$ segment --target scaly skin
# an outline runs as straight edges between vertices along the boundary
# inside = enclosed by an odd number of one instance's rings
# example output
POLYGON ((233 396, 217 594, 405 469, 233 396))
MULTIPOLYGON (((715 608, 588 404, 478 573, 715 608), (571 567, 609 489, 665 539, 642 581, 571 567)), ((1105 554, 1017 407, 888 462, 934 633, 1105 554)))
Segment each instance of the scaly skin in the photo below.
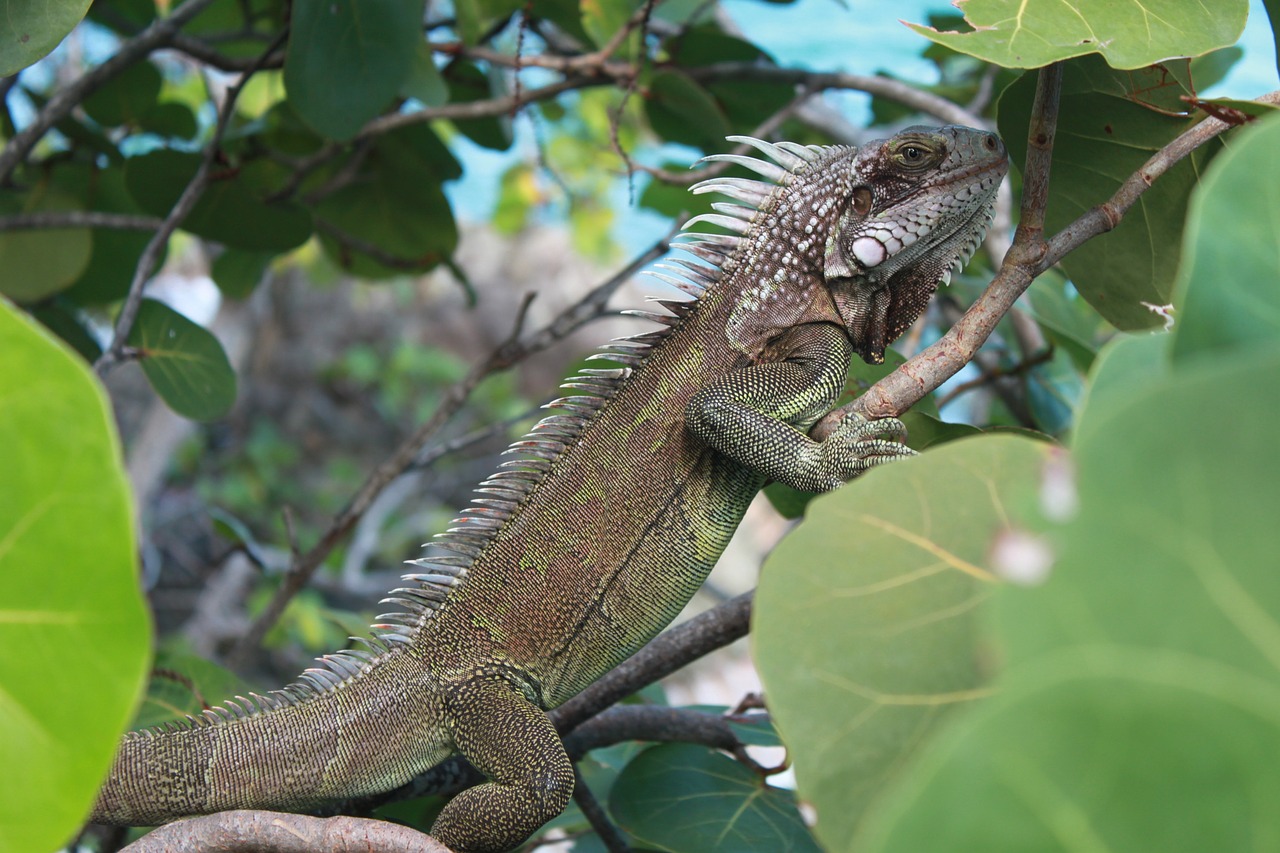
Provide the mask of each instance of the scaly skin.
POLYGON ((146 825, 235 807, 302 811, 396 787, 456 752, 465 756, 490 779, 452 799, 431 832, 457 851, 511 849, 563 809, 573 791, 572 765, 544 712, 576 694, 639 648, 673 619, 705 579, 759 488, 771 478, 811 492, 833 489, 873 465, 910 454, 901 444, 876 437, 903 433, 897 421, 847 420, 823 443, 804 434, 837 400, 852 353, 878 363, 886 346, 915 320, 938 285, 971 254, 986 227, 996 186, 1008 166, 1003 147, 993 135, 963 128, 915 129, 858 148, 755 145, 781 164, 744 163, 779 185, 720 178, 694 189, 724 193, 749 205, 702 218, 740 233, 734 237, 708 236, 690 250, 710 265, 690 264, 680 285, 700 298, 656 319, 670 327, 613 347, 604 357, 622 363, 569 383, 587 393, 554 403, 560 411, 511 448, 521 457, 482 485, 477 503, 438 544, 446 552, 417 561, 426 571, 392 598, 405 609, 385 618, 372 653, 338 653, 286 690, 229 703, 185 725, 127 735, 92 817, 99 822, 146 825))

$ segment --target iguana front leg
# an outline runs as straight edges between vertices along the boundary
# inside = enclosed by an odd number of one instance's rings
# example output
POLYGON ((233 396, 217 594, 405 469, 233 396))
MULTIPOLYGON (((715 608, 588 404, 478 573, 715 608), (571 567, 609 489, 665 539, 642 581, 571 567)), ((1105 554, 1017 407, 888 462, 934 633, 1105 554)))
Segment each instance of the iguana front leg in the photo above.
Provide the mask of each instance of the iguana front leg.
POLYGON ((461 792, 446 805, 432 827, 431 834, 447 846, 461 853, 487 853, 512 849, 565 809, 574 789, 574 772, 561 740, 544 711, 529 702, 509 682, 497 677, 481 676, 446 688, 446 715, 456 749, 491 780, 461 792))
POLYGON ((803 491, 820 492, 832 490, 874 465, 909 457, 915 453, 900 442, 876 438, 884 434, 901 439, 906 429, 896 418, 868 421, 857 416, 846 417, 832 435, 818 443, 803 432, 832 407, 843 388, 853 347, 846 333, 832 323, 815 323, 798 326, 783 335, 770 350, 781 359, 742 368, 703 388, 690 399, 685 411, 687 428, 713 448, 770 479, 803 491))

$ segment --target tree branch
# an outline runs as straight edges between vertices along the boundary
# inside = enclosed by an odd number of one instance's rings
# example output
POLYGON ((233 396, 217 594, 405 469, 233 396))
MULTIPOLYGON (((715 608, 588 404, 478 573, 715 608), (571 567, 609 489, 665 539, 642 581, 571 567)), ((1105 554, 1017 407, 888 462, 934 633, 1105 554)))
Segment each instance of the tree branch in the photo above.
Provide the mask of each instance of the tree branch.
POLYGON ((566 750, 572 760, 578 761, 590 751, 633 740, 663 743, 668 742, 694 743, 731 753, 737 752, 742 746, 726 717, 692 709, 645 705, 617 705, 606 710, 580 725, 564 739, 566 750))
POLYGON ((342 816, 325 818, 267 811, 234 810, 180 820, 157 828, 123 849, 125 853, 169 853, 176 850, 198 850, 204 853, 390 853, 453 853, 448 848, 430 836, 408 827, 382 820, 342 816))
MULTIPOLYGON (((205 148, 197 170, 146 246, 139 259, 127 294, 116 320, 110 345, 94 363, 94 371, 100 375, 123 360, 126 341, 139 312, 145 286, 150 278, 169 239, 194 208, 207 186, 211 166, 221 147, 221 141, 229 126, 236 100, 249 80, 259 70, 256 65, 250 67, 227 92, 209 142, 205 148)), ((285 28, 258 58, 263 61, 286 40, 289 31, 285 28)), ((188 0, 182 9, 204 0, 188 0)))
POLYGON ((90 94, 129 66, 170 41, 182 27, 211 4, 215 0, 187 0, 167 17, 159 18, 138 35, 122 44, 110 58, 86 73, 70 85, 53 95, 30 124, 17 133, 0 152, 0 184, 7 182, 12 172, 47 132, 90 94))
POLYGON ((158 218, 148 216, 95 211, 68 210, 28 213, 0 217, 0 232, 39 229, 104 228, 108 229, 153 231, 161 227, 164 221, 158 218))
MULTIPOLYGON (((893 417, 905 411, 960 370, 970 360, 1033 280, 1073 249, 1115 227, 1147 188, 1189 153, 1232 126, 1215 118, 1205 119, 1167 144, 1123 183, 1110 199, 1094 207, 1046 241, 1043 231, 1052 141, 1056 125, 1059 76, 1054 65, 1041 70, 1030 130, 1020 225, 998 274, 960 320, 940 340, 916 355, 853 402, 826 415, 810 434, 819 439, 827 437, 843 417, 852 412, 872 418, 893 417)), ((1256 99, 1260 102, 1280 105, 1280 90, 1256 99)))
POLYGON ((672 673, 693 661, 746 635, 748 631, 754 593, 753 591, 738 596, 660 634, 634 655, 591 685, 584 691, 551 712, 550 717, 562 734, 566 734, 612 705, 642 688, 672 673))

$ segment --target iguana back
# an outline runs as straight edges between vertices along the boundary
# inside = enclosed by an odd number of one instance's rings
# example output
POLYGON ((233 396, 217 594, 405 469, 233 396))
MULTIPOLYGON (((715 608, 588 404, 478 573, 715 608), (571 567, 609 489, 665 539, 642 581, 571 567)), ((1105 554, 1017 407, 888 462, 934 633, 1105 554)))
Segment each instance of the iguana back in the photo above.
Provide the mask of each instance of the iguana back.
POLYGON ((729 178, 708 181, 693 190, 720 192, 742 202, 701 218, 735 233, 684 244, 697 257, 674 283, 697 298, 689 303, 666 303, 659 330, 611 345, 599 357, 615 363, 570 380, 578 394, 553 403, 554 413, 509 450, 515 458, 482 484, 475 501, 391 598, 401 609, 380 618, 372 652, 337 652, 285 690, 231 701, 185 724, 127 735, 94 814, 94 820, 139 825, 236 807, 302 810, 395 787, 459 751, 492 780, 458 795, 443 812, 432 833, 459 850, 500 850, 515 845, 563 807, 572 788, 572 769, 545 714, 629 656, 675 617, 711 570, 760 485, 773 478, 814 492, 836 487, 868 466, 909 452, 875 435, 901 426, 848 419, 829 440, 816 444, 804 435, 840 394, 851 353, 882 361, 884 347, 916 320, 936 286, 972 254, 989 220, 991 199, 1007 165, 1003 147, 992 134, 962 128, 916 129, 859 148, 776 145, 746 139, 778 164, 725 154, 710 158, 744 164, 777 184, 729 178))

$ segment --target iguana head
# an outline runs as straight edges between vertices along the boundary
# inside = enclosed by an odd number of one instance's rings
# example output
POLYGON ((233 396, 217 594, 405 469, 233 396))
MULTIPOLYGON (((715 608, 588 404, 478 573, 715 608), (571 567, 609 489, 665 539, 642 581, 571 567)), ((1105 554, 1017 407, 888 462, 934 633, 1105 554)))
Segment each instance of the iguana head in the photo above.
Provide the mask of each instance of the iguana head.
POLYGON ((707 286, 724 286, 735 302, 725 330, 729 344, 749 357, 757 357, 775 337, 800 323, 843 322, 856 350, 867 362, 882 362, 886 345, 905 331, 923 311, 935 289, 966 262, 981 241, 990 222, 994 196, 1009 164, 1004 146, 994 133, 950 125, 942 128, 911 127, 889 139, 872 141, 858 148, 774 143, 738 135, 727 139, 757 148, 774 162, 736 154, 713 154, 704 160, 743 166, 763 176, 767 182, 719 176, 691 187, 694 193, 715 192, 732 198, 737 204, 713 203, 714 212, 692 218, 686 228, 703 221, 729 230, 731 235, 703 235, 681 246, 713 265, 711 270, 679 261, 683 279, 658 276, 696 296, 707 286))
POLYGON ((824 272, 831 296, 859 355, 868 362, 882 363, 886 346, 904 332, 922 313, 935 289, 966 263, 983 238, 991 220, 994 195, 1009 165, 1005 147, 994 133, 957 126, 937 128, 911 127, 888 139, 865 143, 850 161, 852 180, 844 207, 827 239, 824 272))

